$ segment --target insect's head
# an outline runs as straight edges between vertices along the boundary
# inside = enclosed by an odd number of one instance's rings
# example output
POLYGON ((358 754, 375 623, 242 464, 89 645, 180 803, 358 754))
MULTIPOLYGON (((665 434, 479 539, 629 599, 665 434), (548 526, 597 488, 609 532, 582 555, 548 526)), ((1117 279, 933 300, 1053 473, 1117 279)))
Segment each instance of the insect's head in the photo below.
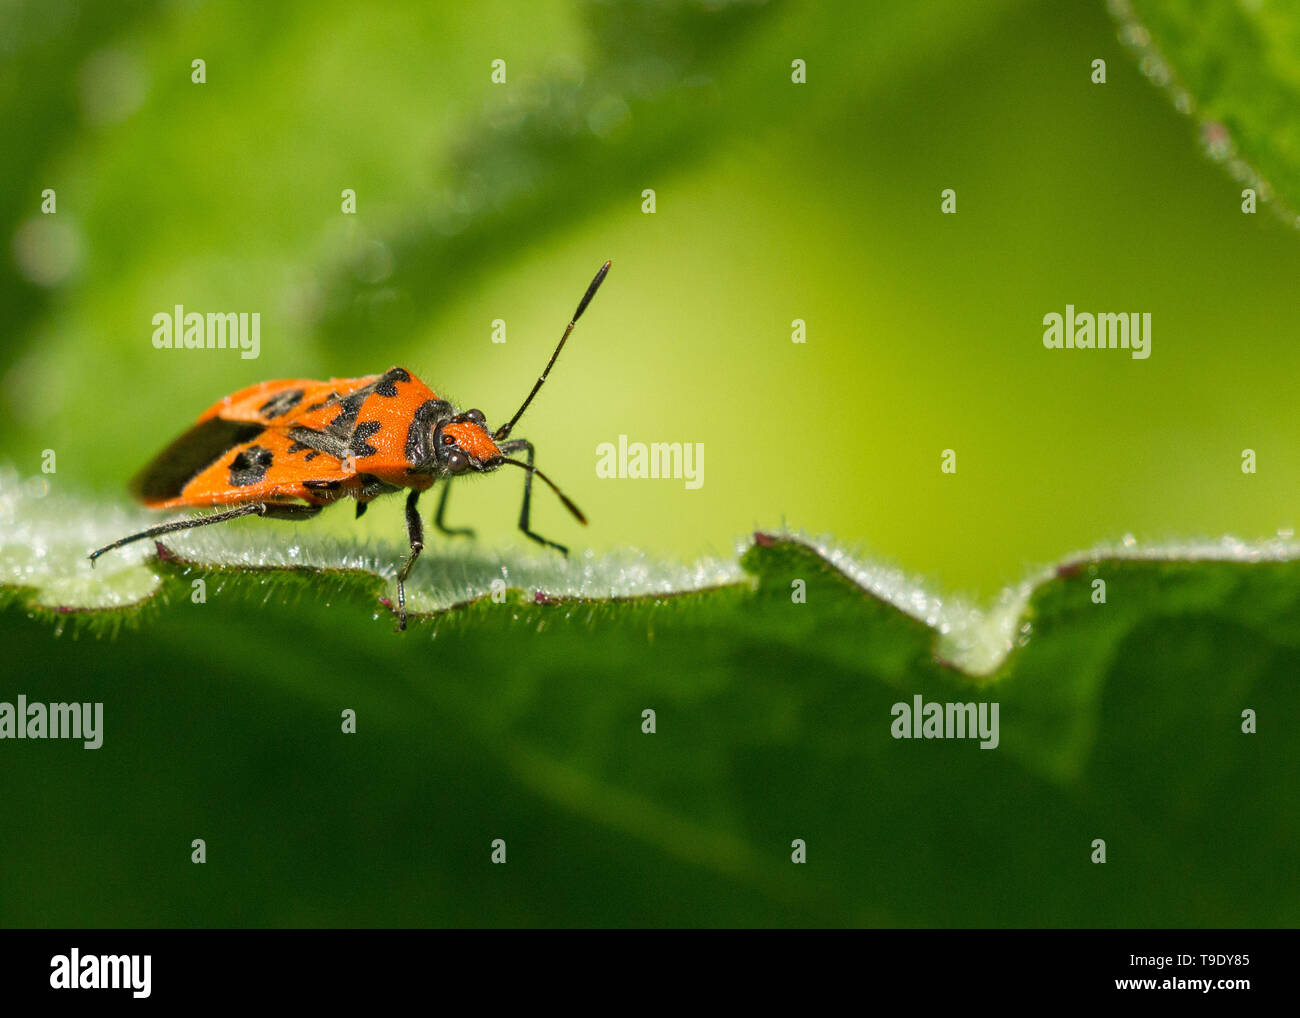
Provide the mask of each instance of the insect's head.
POLYGON ((472 409, 435 426, 433 433, 433 450, 440 471, 450 474, 460 474, 469 471, 483 472, 495 468, 503 455, 487 429, 484 415, 480 410, 472 409))

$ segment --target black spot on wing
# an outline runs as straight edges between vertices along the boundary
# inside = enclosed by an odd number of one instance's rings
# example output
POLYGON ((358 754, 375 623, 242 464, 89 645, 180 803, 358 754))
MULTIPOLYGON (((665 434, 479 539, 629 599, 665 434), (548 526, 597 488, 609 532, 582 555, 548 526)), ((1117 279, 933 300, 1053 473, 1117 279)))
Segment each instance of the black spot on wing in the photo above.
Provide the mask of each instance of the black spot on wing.
POLYGON ((304 396, 304 390, 300 389, 282 391, 274 396, 261 406, 258 411, 265 419, 270 420, 283 416, 299 404, 304 396))
MULTIPOLYGON (((391 370, 379 379, 341 398, 334 394, 329 402, 306 408, 310 410, 333 404, 339 411, 323 430, 298 426, 291 428, 288 434, 293 441, 290 452, 306 448, 343 460, 349 453, 355 458, 374 455, 378 451, 366 441, 382 428, 381 422, 373 421, 358 424, 357 418, 367 399, 384 385, 395 386, 397 381, 409 380, 409 374, 400 368, 391 370)), ((313 458, 311 453, 305 459, 313 458)), ((397 394, 394 386, 392 394, 397 394)))
POLYGON ((357 424, 351 438, 348 448, 356 458, 360 458, 373 455, 377 452, 376 448, 368 444, 366 440, 378 432, 382 427, 381 422, 372 421, 357 424))
POLYGON ((309 413, 324 408, 339 399, 339 393, 333 390, 327 398, 309 405, 304 409, 304 413, 309 413))
POLYGON ((330 433, 300 426, 295 426, 289 430, 289 435, 295 445, 299 445, 341 460, 347 455, 348 449, 346 441, 330 433))
POLYGON ((231 460, 229 466, 229 482, 232 487, 242 487, 260 483, 273 462, 273 455, 271 451, 259 445, 252 445, 236 454, 231 460))
POLYGON ((178 497, 190 480, 217 461, 228 450, 251 441, 264 431, 263 425, 211 418, 192 427, 169 445, 131 482, 130 489, 139 497, 148 502, 160 501, 178 497))
POLYGON ((396 385, 400 382, 410 382, 411 376, 404 369, 396 367, 391 369, 374 383, 374 391, 383 397, 395 397, 397 393, 396 385))
POLYGON ((319 456, 320 452, 315 449, 310 445, 297 441, 293 441, 287 449, 287 454, 295 454, 306 450, 307 454, 303 459, 304 462, 310 462, 319 456))
POLYGON ((326 432, 346 442, 350 441, 361 407, 370 393, 369 388, 358 390, 338 402, 339 412, 336 416, 326 427, 326 432))

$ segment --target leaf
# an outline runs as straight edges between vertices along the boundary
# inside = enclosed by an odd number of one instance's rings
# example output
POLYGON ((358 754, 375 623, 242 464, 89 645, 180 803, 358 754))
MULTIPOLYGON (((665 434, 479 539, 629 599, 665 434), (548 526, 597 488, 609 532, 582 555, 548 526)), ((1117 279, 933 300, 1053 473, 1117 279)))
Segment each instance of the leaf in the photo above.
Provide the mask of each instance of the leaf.
MULTIPOLYGON (((309 524, 300 528, 258 519, 169 535, 158 541, 145 539, 101 556, 92 568, 87 553, 120 538, 169 519, 142 511, 102 510, 52 491, 40 475, 23 481, 12 468, 0 468, 0 586, 22 591, 32 607, 93 617, 95 611, 136 608, 164 591, 153 560, 161 548, 165 562, 183 562, 187 570, 258 573, 287 588, 336 583, 349 576, 386 598, 393 596, 396 572, 409 550, 384 544, 359 544, 323 535, 309 524)), ((597 556, 590 552, 567 559, 551 553, 507 551, 494 554, 472 551, 462 542, 432 548, 421 557, 406 584, 409 611, 432 614, 490 595, 502 585, 529 598, 612 599, 685 592, 741 582, 742 572, 736 563, 705 559, 688 566, 653 559, 635 550, 597 556)), ((205 513, 176 513, 176 520, 205 513)))
POLYGON ((1121 21, 1121 38, 1135 50, 1143 74, 1168 90, 1180 111, 1197 116, 1201 124, 1201 140, 1209 156, 1224 164, 1241 184, 1256 188, 1262 201, 1273 200, 1276 211, 1288 222, 1300 227, 1300 126, 1294 112, 1300 105, 1300 11, 1288 0, 1255 0, 1251 3, 1207 4, 1190 0, 1112 0, 1111 6, 1121 21))
MULTIPOLYGON (((107 643, 51 639, 43 610, 12 605, 0 615, 13 695, 105 702, 105 741, 89 768, 75 744, 8 753, 2 853, 27 879, 0 888, 0 910, 15 925, 677 925, 1290 926, 1300 912, 1300 825, 1293 794, 1300 772, 1294 709, 1300 654, 1300 568, 1294 542, 1204 545, 1177 560, 1125 546, 1039 574, 990 611, 935 596, 894 571, 789 535, 760 535, 741 559, 748 581, 723 569, 682 574, 706 589, 617 600, 553 595, 611 567, 591 562, 527 575, 524 597, 479 600, 392 634, 391 615, 370 621, 387 584, 369 571, 387 554, 336 550, 329 576, 301 567, 328 553, 301 545, 235 566, 267 532, 250 527, 219 569, 196 561, 221 546, 173 540, 188 557, 121 567, 157 577, 150 611, 107 643), (997 702, 999 741, 893 739, 894 705, 924 702, 997 702), (187 846, 204 837, 211 862, 196 880, 187 846), (508 843, 507 866, 488 862, 494 838, 508 843), (340 733, 342 710, 357 711, 357 735, 340 733), (210 581, 205 604, 188 596, 196 576, 210 581), (1245 709, 1257 712, 1260 735, 1242 734, 1245 709), (1106 840, 1108 863, 1091 864, 1094 839, 1106 840), (793 840, 806 842, 808 864, 791 863, 793 840), (1106 604, 1093 603, 1094 579, 1106 580, 1106 604), (656 733, 642 733, 644 710, 656 711, 656 733)), ((17 517, 4 527, 7 582, 24 575, 36 604, 74 548, 108 532, 102 519, 82 530, 59 500, 35 523, 8 473, 1 503, 17 517), (15 533, 39 550, 17 567, 15 533)), ((462 598, 488 575, 458 564, 422 574, 422 598, 462 598)))

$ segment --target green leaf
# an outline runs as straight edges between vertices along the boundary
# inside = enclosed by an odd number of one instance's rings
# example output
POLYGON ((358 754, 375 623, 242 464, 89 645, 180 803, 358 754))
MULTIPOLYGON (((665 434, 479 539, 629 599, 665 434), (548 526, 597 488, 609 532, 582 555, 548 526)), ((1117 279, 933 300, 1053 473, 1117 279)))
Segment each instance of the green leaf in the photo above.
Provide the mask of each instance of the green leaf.
MULTIPOLYGON (((136 609, 164 591, 156 570, 159 553, 168 562, 184 561, 187 570, 230 574, 253 572, 288 590, 343 582, 372 589, 387 601, 394 594, 396 571, 409 551, 406 547, 339 540, 307 523, 302 527, 254 518, 135 542, 101 556, 92 567, 88 552, 172 518, 205 515, 202 511, 163 517, 140 510, 105 509, 53 492, 43 476, 21 480, 14 469, 0 467, 0 587, 22 592, 25 603, 63 615, 76 614, 93 623, 96 611, 136 609)), ((509 548, 489 555, 461 541, 432 549, 421 557, 406 584, 408 611, 433 615, 475 600, 504 592, 561 599, 614 599, 685 592, 741 582, 742 574, 737 563, 707 558, 688 565, 659 560, 633 550, 598 556, 591 552, 568 557, 509 548)))
MULTIPOLYGON (((105 741, 88 770, 75 743, 10 754, 2 851, 18 872, 62 873, 57 883, 6 882, 0 907, 11 924, 416 925, 868 924, 903 925, 1289 925, 1300 907, 1300 823, 1294 801, 1300 758, 1292 715, 1300 653, 1300 568, 1294 542, 1186 547, 1181 559, 1125 546, 1039 574, 986 611, 929 593, 895 571, 793 536, 763 535, 743 553, 744 577, 717 565, 669 575, 589 560, 514 577, 524 597, 482 598, 393 634, 392 615, 374 610, 387 588, 381 549, 326 552, 295 535, 284 550, 234 564, 275 531, 269 522, 223 547, 212 534, 171 539, 177 557, 79 579, 82 594, 138 571, 156 578, 150 609, 108 643, 52 638, 44 616, 59 565, 126 519, 78 524, 66 502, 18 488, 6 475, 5 577, 25 576, 28 590, 0 615, 13 695, 105 702, 105 741), (894 705, 925 701, 999 704, 999 741, 894 739, 894 705), (630 592, 663 584, 654 594, 612 601, 597 590, 617 574, 630 592), (187 859, 191 838, 205 838, 210 860, 199 874, 187 859), (508 843, 507 866, 488 862, 494 838, 508 843), (357 735, 340 733, 343 710, 357 711, 357 735), (1242 711, 1256 711, 1260 734, 1242 733, 1242 711), (1107 864, 1090 863, 1094 839, 1106 840, 1107 864), (806 842, 808 863, 791 863, 793 840, 806 842), (20 565, 14 533, 37 549, 20 565), (197 577, 209 582, 205 603, 190 598, 197 577), (656 711, 656 733, 642 733, 644 710, 656 711), (1095 579, 1106 580, 1106 603, 1094 603, 1095 579)), ((486 559, 430 553, 419 583, 424 608, 485 593, 486 559)))
POLYGON ((1112 0, 1111 6, 1121 20, 1121 38, 1135 49, 1141 70, 1152 81, 1168 89, 1178 109, 1199 118, 1204 149, 1244 185, 1256 188, 1262 201, 1273 200, 1277 212, 1289 222, 1300 227, 1300 123, 1294 113, 1300 106, 1300 10, 1289 0, 1253 0, 1249 3, 1206 3, 1195 0, 1112 0))

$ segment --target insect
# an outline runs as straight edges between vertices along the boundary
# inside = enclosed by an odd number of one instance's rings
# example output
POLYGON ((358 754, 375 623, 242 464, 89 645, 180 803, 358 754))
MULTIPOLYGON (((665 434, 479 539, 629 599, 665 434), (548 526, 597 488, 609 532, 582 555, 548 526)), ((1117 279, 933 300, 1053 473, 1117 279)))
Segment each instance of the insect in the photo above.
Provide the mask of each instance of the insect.
POLYGON ((424 528, 417 504, 421 493, 443 481, 433 524, 444 534, 472 536, 473 530, 448 527, 444 521, 451 478, 471 472, 490 473, 507 464, 526 471, 519 528, 530 539, 567 555, 567 548, 535 533, 529 526, 533 477, 541 478, 580 523, 587 524, 584 515, 534 463, 534 446, 526 439, 509 439, 512 431, 541 388, 575 326, 612 265, 607 261, 595 275, 544 369, 525 400, 508 422, 490 433, 481 410, 459 411, 404 368, 394 367, 381 375, 323 381, 288 379, 259 383, 223 398, 200 415, 195 425, 170 444, 131 483, 132 492, 147 506, 161 510, 207 506, 230 506, 223 511, 157 525, 95 550, 89 556, 92 564, 104 553, 136 541, 252 515, 275 519, 304 520, 341 499, 354 498, 359 518, 374 498, 408 488, 405 513, 410 552, 397 576, 399 630, 406 629, 405 582, 424 546, 424 528))

